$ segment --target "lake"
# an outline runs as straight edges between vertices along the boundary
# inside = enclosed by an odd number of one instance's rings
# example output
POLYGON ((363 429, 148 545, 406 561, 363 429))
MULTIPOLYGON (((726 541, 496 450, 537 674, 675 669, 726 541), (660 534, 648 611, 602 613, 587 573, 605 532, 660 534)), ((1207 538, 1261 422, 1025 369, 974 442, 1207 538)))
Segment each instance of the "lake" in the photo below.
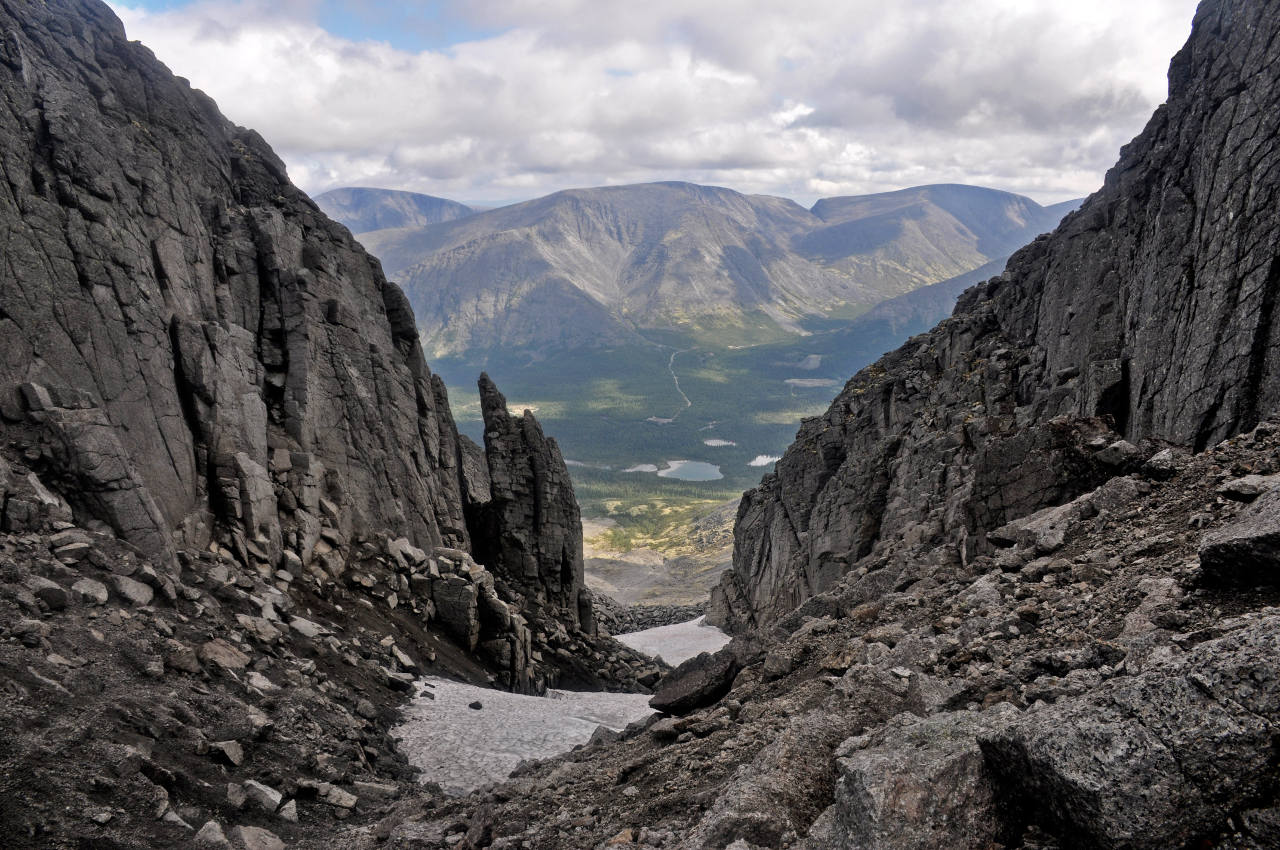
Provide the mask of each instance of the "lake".
POLYGON ((670 460, 665 462, 667 467, 657 473, 659 477, 670 478, 685 481, 710 481, 724 478, 719 466, 704 462, 684 460, 670 460))

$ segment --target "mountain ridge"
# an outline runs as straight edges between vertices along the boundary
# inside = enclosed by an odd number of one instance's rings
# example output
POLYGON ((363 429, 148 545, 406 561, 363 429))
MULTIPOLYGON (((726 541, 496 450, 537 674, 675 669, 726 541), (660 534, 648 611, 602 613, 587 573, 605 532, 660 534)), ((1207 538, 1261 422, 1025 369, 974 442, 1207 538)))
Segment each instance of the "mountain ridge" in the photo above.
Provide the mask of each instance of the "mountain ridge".
POLYGON ((633 342, 644 329, 685 327, 746 341, 758 334, 795 334, 804 318, 854 312, 922 285, 947 279, 1003 255, 1057 221, 1034 201, 1000 191, 958 186, 923 187, 864 199, 828 199, 814 208, 833 212, 831 222, 787 199, 673 181, 571 190, 432 227, 368 234, 366 243, 393 277, 402 280, 414 306, 427 348, 437 357, 493 347, 538 349, 633 342), (931 199, 935 194, 973 221, 973 229, 931 199), (507 317, 519 303, 527 324, 512 323, 507 317), (862 207, 834 212, 844 201, 862 201, 862 207), (983 216, 1005 220, 1004 225, 977 225, 983 216), (569 322, 576 310, 589 319, 569 322), (999 238, 984 236, 993 227, 999 238), (956 201, 968 194, 968 206, 956 201))
POLYGON ((451 200, 413 192, 365 187, 343 187, 330 190, 316 196, 313 200, 322 211, 358 235, 371 231, 423 226, 461 218, 474 214, 475 210, 464 204, 451 200))

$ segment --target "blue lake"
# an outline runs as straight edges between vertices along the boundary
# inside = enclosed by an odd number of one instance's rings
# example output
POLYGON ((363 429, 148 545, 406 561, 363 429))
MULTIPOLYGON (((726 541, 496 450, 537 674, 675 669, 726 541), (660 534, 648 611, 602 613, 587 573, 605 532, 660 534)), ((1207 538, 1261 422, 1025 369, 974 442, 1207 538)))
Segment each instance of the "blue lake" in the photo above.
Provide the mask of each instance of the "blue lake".
POLYGON ((667 467, 657 472, 659 477, 670 478, 685 481, 710 481, 724 478, 719 466, 704 462, 683 460, 675 460, 673 461, 665 461, 667 467))

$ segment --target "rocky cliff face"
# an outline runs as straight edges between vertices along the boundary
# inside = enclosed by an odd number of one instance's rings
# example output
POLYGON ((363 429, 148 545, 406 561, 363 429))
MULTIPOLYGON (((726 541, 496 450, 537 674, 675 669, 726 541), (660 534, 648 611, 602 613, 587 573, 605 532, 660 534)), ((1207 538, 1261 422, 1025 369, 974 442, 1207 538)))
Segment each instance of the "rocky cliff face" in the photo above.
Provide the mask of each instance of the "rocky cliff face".
POLYGON ((283 166, 257 134, 227 123, 210 100, 174 77, 143 48, 128 42, 117 20, 101 4, 5 2, 0 8, 4 38, 0 155, 8 188, 0 202, 6 237, 4 286, 0 289, 0 395, 6 431, 38 431, 50 448, 49 473, 63 477, 76 510, 103 521, 151 555, 166 556, 173 531, 191 546, 205 546, 219 522, 231 530, 241 548, 253 545, 274 564, 286 547, 308 561, 327 514, 346 537, 408 534, 424 545, 468 545, 458 481, 458 442, 442 388, 425 366, 407 302, 356 243, 288 182, 283 166))
POLYGON ((517 418, 507 410, 506 400, 486 374, 481 374, 479 389, 485 427, 484 440, 489 477, 488 488, 467 512, 477 558, 524 596, 531 611, 545 611, 558 621, 592 634, 595 630, 590 592, 585 589, 581 518, 566 465, 555 441, 546 437, 530 411, 517 418))
POLYGON ((1015 254, 1004 274, 967 293, 950 319, 855 376, 823 417, 805 422, 778 468, 742 500, 736 534, 735 565, 714 593, 712 619, 736 629, 769 622, 850 571, 874 567, 878 559, 913 549, 963 561, 987 550, 989 530, 1021 515, 1064 501, 1127 467, 1134 443, 1167 441, 1200 450, 1253 425, 1280 400, 1280 360, 1274 320, 1280 271, 1273 247, 1280 227, 1272 170, 1280 151, 1275 125, 1280 78, 1271 38, 1280 26, 1280 15, 1267 4, 1216 2, 1201 6, 1192 38, 1171 64, 1169 101, 1125 150, 1101 189, 1051 235, 1015 254))
POLYGON ((389 735, 398 705, 425 671, 531 692, 560 680, 614 688, 641 688, 661 675, 654 663, 584 630, 573 591, 582 587, 580 533, 562 460, 531 418, 521 424, 531 439, 509 441, 489 460, 453 427, 443 384, 426 367, 408 301, 350 236, 289 183, 282 164, 257 134, 226 122, 209 99, 170 74, 97 0, 0 0, 0 570, 0 725, 11 732, 0 745, 0 844, 6 847, 230 846, 266 847, 332 833, 334 822, 378 808, 410 786, 412 776, 389 735), (502 501, 501 539, 559 558, 546 576, 522 572, 516 587, 474 560, 466 513, 497 493, 502 501), (529 517, 517 510, 525 469, 552 471, 534 482, 548 509, 529 517), (525 592, 543 586, 567 590, 569 607, 525 592))
POLYGON ((490 448, 487 463, 454 427, 443 383, 426 366, 408 300, 355 241, 288 181, 283 165, 258 135, 228 122, 209 99, 169 73, 144 47, 130 42, 108 8, 90 0, 43 2, 0 1, 1 159, 7 190, 0 195, 6 261, 0 276, 0 430, 23 469, 2 505, 5 531, 39 530, 67 521, 120 536, 180 582, 190 552, 218 548, 268 577, 277 569, 321 587, 350 585, 381 600, 403 601, 498 670, 506 686, 535 690, 557 674, 531 662, 531 633, 519 610, 521 592, 563 632, 579 630, 578 596, 582 587, 581 534, 571 486, 558 451, 529 416, 490 448), (503 588, 472 558, 465 504, 487 501, 484 529, 499 529, 486 553, 518 580, 503 588))

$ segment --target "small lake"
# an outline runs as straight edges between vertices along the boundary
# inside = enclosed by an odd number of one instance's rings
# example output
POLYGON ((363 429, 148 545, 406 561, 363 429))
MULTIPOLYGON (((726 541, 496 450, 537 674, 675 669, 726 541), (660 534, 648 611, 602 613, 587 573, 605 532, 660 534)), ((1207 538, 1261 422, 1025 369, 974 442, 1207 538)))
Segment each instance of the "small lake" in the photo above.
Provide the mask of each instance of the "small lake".
POLYGON ((671 478, 684 481, 710 481, 724 478, 719 466, 704 462, 684 460, 670 460, 665 462, 667 467, 657 472, 658 477, 671 478))

